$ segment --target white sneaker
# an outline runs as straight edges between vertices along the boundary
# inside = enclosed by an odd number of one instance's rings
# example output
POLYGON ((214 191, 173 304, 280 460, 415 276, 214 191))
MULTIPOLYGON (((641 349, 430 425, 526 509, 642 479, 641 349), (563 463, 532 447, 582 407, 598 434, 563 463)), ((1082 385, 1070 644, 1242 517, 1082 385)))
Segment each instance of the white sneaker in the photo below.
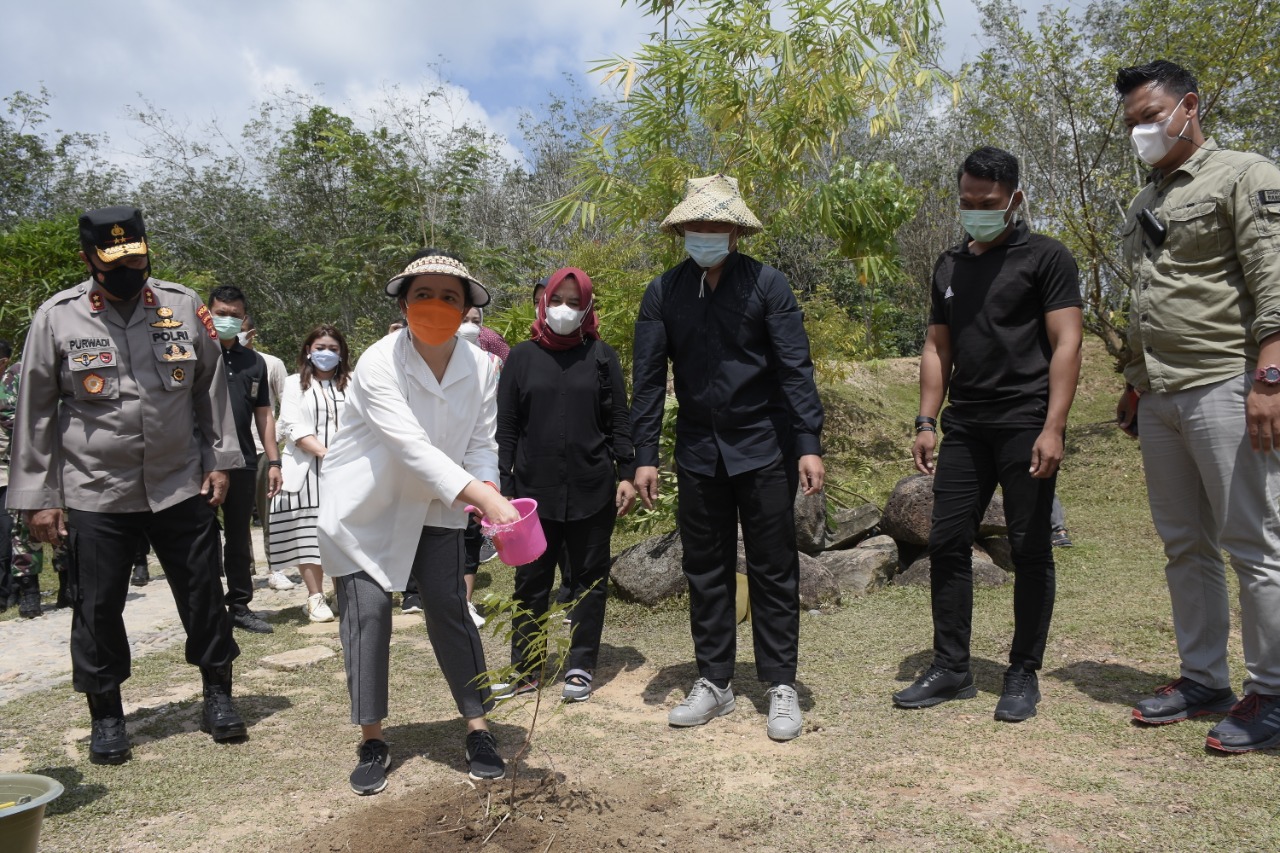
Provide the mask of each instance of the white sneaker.
POLYGON ((288 590, 294 588, 295 584, 281 571, 272 571, 269 576, 268 585, 272 590, 288 590))
POLYGON ((803 727, 802 716, 796 691, 792 685, 781 684, 766 691, 770 701, 767 726, 767 734, 772 740, 787 741, 799 736, 803 727))
POLYGON ((311 622, 330 622, 334 621, 334 614, 327 604, 323 593, 318 593, 308 596, 304 609, 311 622))
POLYGON ((472 619, 477 628, 482 627, 486 624, 486 619, 478 611, 474 603, 468 600, 468 607, 472 619))

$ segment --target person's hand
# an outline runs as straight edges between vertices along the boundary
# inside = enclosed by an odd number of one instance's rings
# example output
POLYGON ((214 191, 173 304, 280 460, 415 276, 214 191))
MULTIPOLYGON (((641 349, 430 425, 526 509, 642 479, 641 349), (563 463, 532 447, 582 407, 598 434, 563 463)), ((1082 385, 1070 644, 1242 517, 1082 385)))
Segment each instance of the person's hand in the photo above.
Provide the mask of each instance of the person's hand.
POLYGON ((59 507, 25 512, 25 519, 33 540, 40 542, 46 542, 55 546, 61 539, 67 535, 63 510, 59 507))
POLYGON ((1045 430, 1038 437, 1032 449, 1030 471, 1033 478, 1042 479, 1049 478, 1058 471, 1064 452, 1063 437, 1059 432, 1045 430))
POLYGON ((615 506, 617 510, 617 517, 621 518, 627 514, 633 507, 636 501, 637 493, 634 483, 628 480, 622 480, 618 485, 615 496, 615 506))
POLYGON ((805 496, 810 496, 816 494, 822 490, 825 477, 825 468, 821 457, 815 454, 808 454, 800 457, 798 462, 799 474, 799 482, 805 496))
POLYGON ((225 499, 229 485, 229 475, 224 471, 210 471, 205 476, 199 493, 206 497, 210 506, 216 507, 222 504, 225 499))
POLYGON ((1280 447, 1280 386, 1272 386, 1255 382, 1246 399, 1246 411, 1248 430, 1252 449, 1261 452, 1269 452, 1280 447))
POLYGON ((267 498, 272 499, 281 491, 283 483, 283 475, 280 467, 276 466, 269 466, 268 471, 268 479, 267 498))
POLYGON ((486 493, 482 503, 477 505, 490 526, 510 525, 519 521, 521 517, 510 501, 494 489, 484 489, 486 493))
POLYGON ((653 509, 659 493, 658 484, 658 469, 654 466, 639 466, 637 470, 633 482, 639 497, 646 509, 653 509))
POLYGON ((934 455, 937 441, 936 432, 931 429, 924 429, 917 432, 913 445, 912 454, 916 470, 923 474, 934 475, 934 455))
POLYGON ((1140 398, 1133 388, 1127 387, 1117 403, 1116 410, 1116 422, 1120 429, 1131 437, 1137 437, 1137 415, 1140 398))

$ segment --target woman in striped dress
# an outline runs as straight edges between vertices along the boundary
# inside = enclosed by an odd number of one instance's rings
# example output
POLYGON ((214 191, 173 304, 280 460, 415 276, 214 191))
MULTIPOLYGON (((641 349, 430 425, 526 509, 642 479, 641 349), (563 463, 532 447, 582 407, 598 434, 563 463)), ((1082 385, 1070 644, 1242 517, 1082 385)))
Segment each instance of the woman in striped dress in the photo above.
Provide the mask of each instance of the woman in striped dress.
POLYGON ((278 432, 287 440, 282 454, 284 486, 272 501, 270 516, 269 552, 272 571, 279 571, 296 564, 309 594, 304 609, 311 622, 330 622, 335 618, 323 595, 323 577, 316 531, 320 502, 320 465, 341 422, 350 372, 348 347, 344 337, 335 326, 323 324, 314 329, 305 340, 298 358, 298 373, 287 377, 282 398, 278 432))

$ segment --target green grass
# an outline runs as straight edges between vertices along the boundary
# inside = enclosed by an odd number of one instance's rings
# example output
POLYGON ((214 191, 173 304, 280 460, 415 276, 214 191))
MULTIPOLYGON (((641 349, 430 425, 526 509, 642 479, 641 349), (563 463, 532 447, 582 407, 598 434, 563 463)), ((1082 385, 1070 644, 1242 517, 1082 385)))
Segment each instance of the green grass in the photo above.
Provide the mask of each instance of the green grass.
MULTIPOLYGON (((800 686, 807 732, 789 745, 764 738, 763 687, 752 680, 750 626, 739 628, 738 711, 698 730, 670 730, 664 716, 694 675, 684 602, 651 610, 610 600, 598 696, 541 722, 530 763, 598 787, 625 785, 668 791, 676 801, 733 833, 682 840, 707 850, 1259 850, 1280 848, 1279 772, 1275 752, 1225 758, 1205 753, 1206 720, 1144 730, 1129 724, 1130 704, 1178 671, 1161 550, 1149 519, 1138 448, 1109 424, 1119 383, 1100 348, 1089 346, 1059 487, 1076 547, 1058 551, 1058 600, 1041 683, 1044 698, 1039 716, 1018 726, 996 723, 991 716, 1012 630, 1010 586, 975 593, 973 654, 979 697, 914 713, 892 709, 888 697, 930 659, 928 590, 892 587, 802 622, 800 686)), ((420 626, 397 631, 392 651, 392 716, 387 727, 398 762, 387 792, 370 802, 345 790, 356 743, 338 657, 297 673, 254 671, 264 654, 336 639, 298 634, 291 616, 269 637, 242 637, 236 700, 252 724, 248 744, 217 747, 195 729, 197 677, 176 648, 138 661, 125 701, 191 689, 185 699, 130 717, 137 758, 121 768, 88 765, 83 739, 89 720, 82 699, 64 686, 5 705, 0 737, 28 770, 56 775, 69 787, 47 818, 42 849, 262 850, 290 844, 306 829, 401 798, 420 805, 462 783, 461 728, 420 626)), ((829 437, 831 471, 859 475, 858 489, 882 504, 892 483, 907 473, 915 390, 910 364, 888 362, 861 367, 845 391, 826 395, 843 433, 829 437)), ((519 709, 494 722, 503 750, 513 752, 528 721, 519 709)), ((491 590, 510 593, 511 570, 486 567, 491 590)), ((1232 665, 1237 684, 1243 675, 1238 636, 1232 636, 1232 665)), ((505 649, 489 640, 490 663, 505 661, 505 649)))

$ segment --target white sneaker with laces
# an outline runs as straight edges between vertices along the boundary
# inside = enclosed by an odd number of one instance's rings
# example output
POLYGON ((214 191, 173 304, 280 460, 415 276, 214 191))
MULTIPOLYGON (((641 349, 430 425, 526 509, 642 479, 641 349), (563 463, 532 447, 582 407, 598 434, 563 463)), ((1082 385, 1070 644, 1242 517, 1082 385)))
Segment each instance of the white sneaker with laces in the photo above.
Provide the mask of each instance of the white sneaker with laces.
POLYGON ((794 739, 801 733, 803 725, 801 712, 798 705, 796 690, 791 685, 781 684, 766 691, 770 701, 768 716, 767 733, 772 740, 783 741, 794 739))
POLYGON ((735 710, 736 704, 731 685, 721 691, 706 678, 699 678, 694 684, 684 701, 669 711, 668 720, 669 726, 686 727, 702 725, 719 716, 723 716, 735 710))
POLYGON ((272 571, 269 576, 268 585, 272 590, 288 590, 294 588, 295 584, 281 571, 272 571))
POLYGON ((468 600, 468 607, 472 620, 477 628, 482 627, 486 624, 486 619, 478 611, 474 603, 468 600))
POLYGON ((304 609, 311 622, 332 622, 335 618, 333 613, 327 604, 323 593, 317 593, 308 596, 304 609))

